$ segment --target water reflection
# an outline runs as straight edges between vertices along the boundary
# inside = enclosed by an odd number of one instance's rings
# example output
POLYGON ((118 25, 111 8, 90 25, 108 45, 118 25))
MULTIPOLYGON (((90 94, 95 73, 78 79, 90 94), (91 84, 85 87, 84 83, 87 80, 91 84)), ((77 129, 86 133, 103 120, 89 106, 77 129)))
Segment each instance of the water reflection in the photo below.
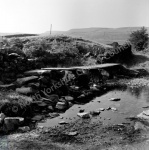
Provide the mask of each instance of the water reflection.
POLYGON ((48 127, 58 125, 58 123, 62 120, 59 118, 62 117, 66 122, 69 122, 74 121, 78 119, 77 113, 78 113, 80 109, 84 109, 85 112, 89 112, 94 110, 98 110, 100 108, 104 108, 113 107, 117 108, 118 111, 106 110, 101 112, 101 114, 95 118, 92 119, 95 121, 99 121, 100 120, 107 124, 111 123, 113 124, 126 123, 131 122, 126 119, 126 118, 132 116, 136 116, 144 110, 143 106, 149 106, 149 88, 145 87, 137 87, 133 88, 129 87, 118 87, 106 93, 106 91, 103 95, 96 97, 91 101, 83 105, 76 104, 74 105, 64 113, 59 116, 61 117, 58 117, 52 119, 48 119, 43 123, 39 123, 38 125, 44 126, 48 127), (120 98, 121 100, 117 102, 109 101, 110 97, 111 99, 112 97, 116 98, 120 98))

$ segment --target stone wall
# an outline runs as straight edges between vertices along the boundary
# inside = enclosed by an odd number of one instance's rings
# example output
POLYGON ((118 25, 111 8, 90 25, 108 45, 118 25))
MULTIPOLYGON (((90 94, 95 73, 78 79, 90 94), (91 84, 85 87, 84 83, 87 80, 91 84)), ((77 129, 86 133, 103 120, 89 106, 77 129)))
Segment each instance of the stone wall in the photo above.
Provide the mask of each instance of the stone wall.
MULTIPOLYGON (((52 55, 51 54, 49 59, 47 57, 43 58, 39 58, 29 59, 24 55, 19 54, 15 53, 7 53, 7 51, 3 49, 3 51, 1 48, 0 53, 0 81, 1 81, 5 84, 10 83, 14 81, 19 77, 21 77, 24 72, 30 70, 43 68, 41 67, 47 67, 50 62, 51 62, 50 60, 52 60, 52 62, 56 62, 57 58, 59 55, 56 57, 52 55)), ((119 62, 123 60, 125 61, 132 55, 131 46, 130 44, 126 44, 118 47, 106 51, 104 55, 99 55, 93 59, 97 60, 97 63, 110 63, 119 62)), ((67 58, 64 59, 68 60, 67 58)), ((57 65, 59 64, 54 64, 57 65)))

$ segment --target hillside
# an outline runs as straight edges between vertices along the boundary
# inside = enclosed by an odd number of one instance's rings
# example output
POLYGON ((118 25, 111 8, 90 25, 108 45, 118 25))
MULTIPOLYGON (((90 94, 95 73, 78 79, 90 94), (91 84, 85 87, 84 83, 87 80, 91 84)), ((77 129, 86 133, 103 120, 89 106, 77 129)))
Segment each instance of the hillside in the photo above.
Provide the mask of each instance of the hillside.
MULTIPOLYGON (((58 32, 54 31, 52 33, 53 35, 60 34, 62 34, 75 37, 82 37, 82 38, 97 42, 107 44, 114 42, 118 42, 120 44, 124 44, 127 40, 129 36, 129 34, 133 31, 140 29, 140 27, 124 27, 120 28, 87 28, 73 29, 66 31, 56 31, 58 32)), ((48 31, 42 34, 40 35, 48 35, 51 33, 48 31)), ((149 28, 147 28, 148 30, 149 32, 149 28)))

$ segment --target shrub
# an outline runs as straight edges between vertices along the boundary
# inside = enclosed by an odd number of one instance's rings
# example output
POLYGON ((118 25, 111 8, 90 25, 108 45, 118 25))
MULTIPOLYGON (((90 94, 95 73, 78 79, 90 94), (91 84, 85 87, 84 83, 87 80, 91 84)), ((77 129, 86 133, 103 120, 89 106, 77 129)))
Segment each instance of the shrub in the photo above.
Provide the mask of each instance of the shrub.
POLYGON ((144 27, 143 27, 139 30, 135 31, 130 34, 130 36, 129 40, 136 50, 139 51, 143 50, 148 47, 148 43, 149 37, 148 36, 147 29, 144 27))

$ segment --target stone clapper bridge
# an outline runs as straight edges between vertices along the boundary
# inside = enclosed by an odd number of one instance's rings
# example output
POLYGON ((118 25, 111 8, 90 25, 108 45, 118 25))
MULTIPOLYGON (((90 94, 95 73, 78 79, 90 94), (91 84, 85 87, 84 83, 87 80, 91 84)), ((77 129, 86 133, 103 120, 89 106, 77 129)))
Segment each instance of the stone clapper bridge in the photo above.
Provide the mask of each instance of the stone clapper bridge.
MULTIPOLYGON (((28 71, 24 73, 27 76, 39 76, 37 77, 45 76, 49 76, 49 78, 52 71, 57 73, 58 72, 65 72, 65 74, 66 76, 66 72, 72 72, 73 75, 75 75, 75 79, 76 79, 80 78, 78 77, 85 74, 87 75, 88 73, 89 80, 87 81, 85 81, 85 76, 81 78, 77 81, 83 82, 83 79, 86 83, 87 86, 91 80, 92 77, 92 83, 93 81, 96 85, 97 83, 94 82, 101 80, 99 81, 106 81, 103 78, 104 74, 109 76, 105 79, 113 79, 115 77, 113 76, 122 77, 135 77, 139 75, 139 71, 135 70, 132 70, 128 69, 121 65, 116 63, 108 63, 104 64, 95 65, 87 66, 80 66, 64 68, 58 68, 60 67, 54 68, 55 67, 47 68, 40 68, 42 69, 28 71), (93 78, 95 78, 98 80, 94 80, 93 78), (81 72, 80 74, 78 73, 79 71, 81 72), (102 72, 103 70, 103 74, 102 72)), ((81 85, 81 84, 82 83, 78 84, 81 85)), ((40 83, 41 85, 41 82, 40 83)))

